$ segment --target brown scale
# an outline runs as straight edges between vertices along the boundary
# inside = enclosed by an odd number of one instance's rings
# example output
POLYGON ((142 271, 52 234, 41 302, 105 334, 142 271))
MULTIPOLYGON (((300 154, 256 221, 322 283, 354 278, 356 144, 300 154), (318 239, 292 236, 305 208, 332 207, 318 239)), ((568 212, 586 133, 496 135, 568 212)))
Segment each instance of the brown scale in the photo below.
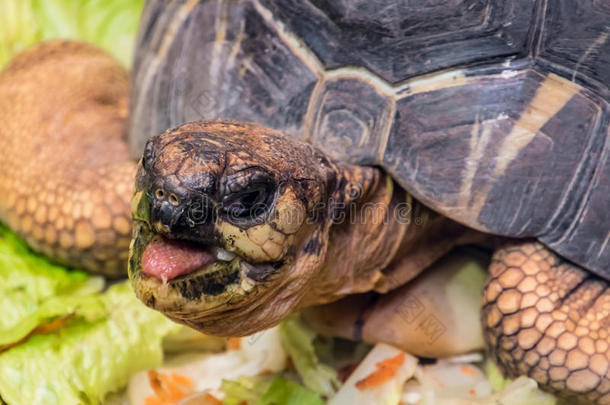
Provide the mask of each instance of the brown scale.
POLYGON ((125 138, 127 109, 128 75, 110 56, 89 45, 74 42, 54 41, 37 46, 16 57, 0 74, 0 146, 3 158, 0 162, 0 220, 19 233, 32 247, 59 262, 111 276, 126 276, 126 262, 131 234, 129 208, 135 165, 129 158, 125 138))
POLYGON ((497 251, 493 258, 484 298, 483 317, 484 332, 491 353, 510 378, 525 374, 531 376, 547 389, 563 396, 570 397, 576 402, 610 404, 610 338, 608 331, 610 308, 610 292, 606 289, 607 283, 565 261, 538 243, 526 243, 507 247, 497 251))

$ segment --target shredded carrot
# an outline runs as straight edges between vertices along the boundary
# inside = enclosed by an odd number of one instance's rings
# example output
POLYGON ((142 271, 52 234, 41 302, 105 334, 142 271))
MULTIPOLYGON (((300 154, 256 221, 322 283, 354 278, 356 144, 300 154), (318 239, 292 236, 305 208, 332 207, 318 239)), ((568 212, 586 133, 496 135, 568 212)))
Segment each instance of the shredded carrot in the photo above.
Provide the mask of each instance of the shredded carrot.
POLYGON ((166 394, 164 389, 163 389, 161 381, 159 377, 159 373, 154 370, 148 370, 147 374, 149 381, 149 383, 155 394, 155 395, 159 400, 164 401, 166 398, 166 394))
POLYGON ((465 365, 464 364, 461 368, 461 373, 462 373, 469 376, 475 376, 477 373, 477 371, 473 368, 469 366, 465 365))
POLYGON ((165 387, 166 392, 168 392, 170 397, 173 398, 179 398, 184 396, 184 392, 181 388, 179 384, 178 384, 167 375, 161 374, 160 377, 162 382, 165 387))
POLYGON ((191 387, 194 385, 192 379, 189 377, 174 373, 173 372, 170 376, 174 382, 185 387, 191 387))
POLYGON ((60 329, 70 320, 76 315, 72 313, 57 318, 44 324, 38 326, 21 339, 4 345, 0 345, 0 352, 7 350, 24 342, 34 335, 39 334, 50 334, 55 332, 60 329))
POLYGON ((474 389, 470 389, 469 392, 469 393, 471 396, 475 396, 476 395, 476 391, 474 389))
POLYGON ((212 404, 217 405, 222 405, 222 401, 221 401, 210 393, 206 393, 205 395, 205 399, 212 404))
POLYGON ((163 404, 159 398, 151 395, 145 398, 144 405, 163 405, 163 404))
POLYGON ((362 380, 357 381, 355 385, 359 390, 363 390, 377 387, 390 380, 394 377, 398 369, 405 361, 405 353, 404 352, 395 356, 376 363, 376 370, 362 380))
POLYGON ((40 325, 34 329, 31 333, 34 334, 38 333, 41 334, 47 334, 52 333, 56 331, 62 327, 66 322, 72 319, 76 315, 73 313, 59 317, 52 321, 45 324, 40 325))
POLYGON ((188 377, 173 373, 169 375, 160 373, 154 370, 148 370, 148 377, 150 385, 154 392, 154 394, 145 398, 145 405, 173 405, 186 397, 194 393, 192 380, 188 377))
POLYGON ((239 350, 241 346, 241 339, 239 338, 229 338, 227 342, 227 348, 230 350, 239 350))

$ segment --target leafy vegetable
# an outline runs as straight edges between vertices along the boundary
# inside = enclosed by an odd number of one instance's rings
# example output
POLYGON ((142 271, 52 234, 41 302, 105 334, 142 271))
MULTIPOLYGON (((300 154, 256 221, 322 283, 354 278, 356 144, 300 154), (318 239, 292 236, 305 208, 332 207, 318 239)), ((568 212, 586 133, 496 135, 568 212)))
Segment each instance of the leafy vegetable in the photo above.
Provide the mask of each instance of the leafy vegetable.
POLYGON ((540 390, 534 380, 526 377, 521 377, 513 381, 503 379, 498 369, 488 360, 486 364, 487 376, 476 364, 468 363, 460 363, 449 360, 439 360, 436 364, 419 367, 416 373, 416 381, 412 380, 405 387, 403 395, 403 402, 411 404, 424 405, 486 405, 490 404, 501 405, 556 405, 556 399, 551 395, 540 390))
POLYGON ((324 403, 321 397, 316 393, 309 390, 297 383, 278 377, 273 380, 271 385, 256 405, 276 405, 280 404, 285 405, 323 405, 324 403))
POLYGON ((3 0, 0 4, 0 66, 7 62, 14 54, 39 41, 54 38, 67 38, 83 40, 93 43, 109 51, 126 67, 130 66, 140 14, 143 6, 143 0, 3 0))
POLYGON ((418 359, 398 349, 383 343, 378 343, 369 353, 347 380, 339 392, 327 403, 331 405, 352 404, 365 404, 398 405, 405 382, 414 375, 418 359))
MULTIPOLYGON (((189 378, 193 381, 192 392, 197 393, 207 393, 219 397, 223 386, 229 386, 235 390, 230 392, 238 398, 242 393, 239 389, 248 390, 252 387, 248 378, 252 377, 258 381, 256 376, 265 375, 273 375, 285 369, 287 361, 286 354, 281 346, 278 328, 272 328, 246 338, 235 338, 229 339, 228 349, 220 353, 190 352, 174 357, 163 366, 153 371, 161 375, 170 375, 174 374, 189 378), (233 384, 222 380, 236 380, 238 385, 233 384)), ((150 379, 150 371, 135 374, 129 381, 128 392, 129 401, 131 405, 146 405, 144 399, 153 394, 156 390, 150 379)), ((256 386, 257 391, 261 388, 256 386)))
POLYGON ((287 319, 280 324, 280 331, 281 341, 283 346, 291 357, 297 371, 306 387, 322 395, 328 396, 332 396, 340 386, 336 371, 330 367, 320 362, 315 352, 313 341, 315 337, 315 333, 305 325, 298 316, 294 316, 287 319))
POLYGON ((226 405, 237 405, 245 403, 255 405, 323 405, 324 403, 320 395, 312 391, 293 381, 278 377, 271 379, 268 377, 256 376, 254 377, 242 377, 235 381, 224 380, 221 390, 225 395, 223 402, 226 405))
MULTIPOLYGON (((103 282, 100 278, 90 277, 83 272, 75 271, 68 272, 63 267, 49 263, 48 261, 32 253, 25 243, 0 223, 0 307, 4 309, 0 321, 0 347, 16 342, 28 335, 35 328, 58 317, 73 312, 78 307, 84 311, 87 306, 95 304, 85 295, 102 290, 103 282)), ((93 310, 93 306, 86 311, 93 310)))
POLYGON ((240 405, 245 401, 249 404, 256 404, 265 393, 271 386, 271 380, 268 378, 260 376, 255 376, 251 377, 239 377, 236 381, 227 380, 223 380, 221 390, 225 395, 223 403, 227 405, 240 405))
POLYGON ((510 382, 510 380, 504 378, 501 373, 497 366, 489 358, 485 364, 486 373, 490 383, 492 387, 495 391, 499 391, 505 388, 510 382))
POLYGON ((97 296, 99 303, 97 317, 92 319, 78 318, 55 333, 47 335, 35 335, 23 343, 0 354, 0 396, 9 404, 63 404, 100 403, 106 393, 119 388, 125 384, 129 376, 138 370, 159 365, 162 361, 162 337, 178 327, 159 314, 145 307, 137 300, 128 283, 122 283, 112 287, 104 294, 97 296))
POLYGON ((180 327, 158 313, 147 308, 137 300, 128 283, 117 284, 104 293, 99 293, 103 286, 103 280, 77 271, 70 271, 49 263, 35 254, 17 237, 0 224, 0 304, 4 310, 0 321, 0 346, 11 347, 0 353, 0 397, 9 404, 66 404, 99 403, 106 393, 124 385, 129 375, 138 370, 159 365, 162 360, 161 338, 180 327), (57 319, 65 320, 51 333, 31 334, 57 319))

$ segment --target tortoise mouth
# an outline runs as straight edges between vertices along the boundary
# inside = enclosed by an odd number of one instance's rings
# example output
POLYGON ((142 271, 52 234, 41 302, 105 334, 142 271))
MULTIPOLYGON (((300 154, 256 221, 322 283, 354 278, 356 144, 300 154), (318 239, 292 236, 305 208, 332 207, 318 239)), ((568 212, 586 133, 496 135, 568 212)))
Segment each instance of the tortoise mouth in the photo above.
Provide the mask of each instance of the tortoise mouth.
POLYGON ((207 274, 206 270, 214 265, 224 263, 229 263, 236 259, 237 255, 221 248, 208 245, 202 245, 187 241, 170 239, 157 235, 147 244, 142 253, 141 264, 142 272, 147 275, 158 279, 164 282, 171 281, 178 278, 191 276, 201 272, 207 274))
POLYGON ((134 232, 129 261, 129 275, 137 295, 146 304, 154 309, 164 312, 171 317, 180 319, 194 308, 202 315, 207 311, 222 307, 228 303, 233 305, 247 296, 257 295, 260 291, 260 284, 265 284, 284 264, 280 262, 250 263, 247 258, 228 251, 223 247, 197 243, 190 241, 169 239, 154 232, 146 222, 136 220, 134 224, 134 232))

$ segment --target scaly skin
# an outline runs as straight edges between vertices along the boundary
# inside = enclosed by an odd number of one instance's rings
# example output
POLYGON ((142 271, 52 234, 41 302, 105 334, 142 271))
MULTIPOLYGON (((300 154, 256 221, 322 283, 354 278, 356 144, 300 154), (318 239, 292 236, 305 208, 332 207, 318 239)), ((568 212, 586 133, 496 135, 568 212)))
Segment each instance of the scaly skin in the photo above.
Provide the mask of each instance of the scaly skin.
POLYGON ((63 41, 54 41, 37 46, 15 58, 0 75, 0 197, 0 219, 20 235, 36 250, 59 262, 111 276, 124 276, 132 227, 129 206, 136 164, 130 160, 124 136, 126 127, 128 80, 127 72, 108 55, 90 45, 63 41))
POLYGON ((607 282, 565 261, 538 242, 511 245, 498 250, 493 257, 484 297, 484 304, 482 317, 486 339, 490 352, 509 377, 514 377, 525 374, 535 379, 544 388, 577 402, 610 404, 610 380, 609 375, 610 349, 610 337, 608 331, 610 308, 610 293, 607 288, 607 282))

